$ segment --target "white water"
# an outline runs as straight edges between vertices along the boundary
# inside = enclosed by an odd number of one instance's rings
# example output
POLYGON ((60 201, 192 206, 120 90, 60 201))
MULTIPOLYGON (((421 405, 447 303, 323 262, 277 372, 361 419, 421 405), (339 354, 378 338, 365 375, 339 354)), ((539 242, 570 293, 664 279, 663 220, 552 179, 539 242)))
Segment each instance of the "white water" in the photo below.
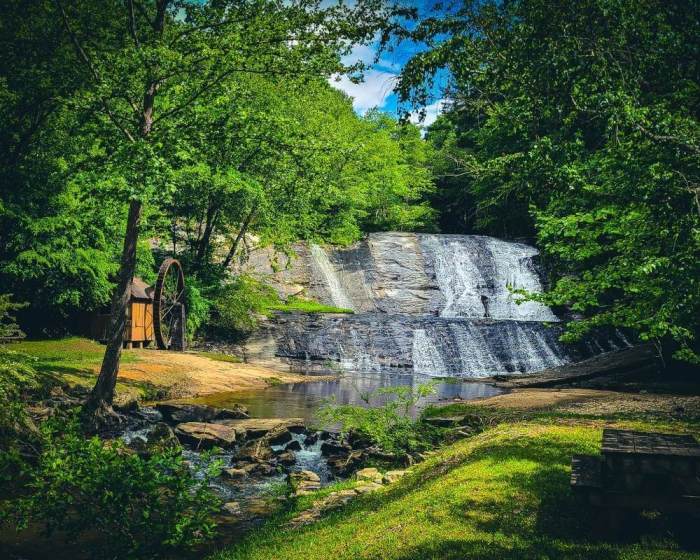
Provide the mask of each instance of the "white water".
POLYGON ((312 265, 314 269, 325 281, 325 285, 329 292, 333 305, 340 308, 355 310, 351 300, 347 294, 333 265, 324 250, 319 245, 311 244, 312 265))
POLYGON ((523 244, 507 242, 493 238, 480 236, 456 236, 422 235, 421 239, 427 259, 432 259, 436 281, 445 300, 439 316, 446 317, 508 319, 530 321, 554 321, 558 320, 549 308, 537 302, 529 301, 516 303, 521 297, 511 291, 521 289, 533 293, 542 293, 542 286, 532 261, 538 253, 535 248, 523 244))
POLYGON ((533 372, 562 365, 585 356, 614 349, 617 344, 628 345, 625 341, 591 340, 588 348, 570 349, 559 343, 560 329, 546 324, 559 322, 548 306, 532 301, 516 302, 522 298, 512 290, 541 293, 543 289, 535 262, 538 252, 534 247, 483 236, 419 234, 376 233, 350 249, 335 249, 331 256, 320 246, 311 245, 312 278, 320 289, 316 297, 334 305, 355 310, 356 315, 314 317, 307 326, 303 316, 289 321, 277 343, 278 355, 307 361, 308 370, 317 362, 332 360, 345 371, 402 373, 409 370, 421 375, 477 377, 533 372))
POLYGON ((425 329, 416 329, 413 333, 412 356, 414 373, 436 376, 449 374, 449 371, 445 364, 440 352, 431 339, 426 333, 425 329))

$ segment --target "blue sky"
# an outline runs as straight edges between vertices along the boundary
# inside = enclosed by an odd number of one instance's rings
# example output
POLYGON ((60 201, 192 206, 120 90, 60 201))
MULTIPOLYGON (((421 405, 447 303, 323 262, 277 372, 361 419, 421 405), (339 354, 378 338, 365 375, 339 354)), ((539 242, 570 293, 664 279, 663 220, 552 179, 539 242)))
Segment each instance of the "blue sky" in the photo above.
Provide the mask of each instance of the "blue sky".
MULTIPOLYGON (((374 63, 376 57, 377 47, 376 43, 369 45, 358 45, 354 47, 352 53, 343 58, 343 63, 350 64, 361 61, 371 66, 364 74, 365 78, 362 83, 354 84, 345 75, 338 80, 333 77, 330 81, 332 86, 343 91, 353 98, 354 109, 360 114, 364 114, 367 110, 375 107, 398 116, 397 97, 392 91, 397 77, 403 66, 413 54, 423 49, 422 45, 404 42, 396 48, 388 52, 383 52, 378 62, 374 63)), ((434 90, 432 102, 426 108, 426 119, 420 124, 427 126, 435 120, 443 104, 441 97, 441 88, 439 84, 434 90)), ((427 13, 433 6, 435 0, 407 0, 405 4, 418 8, 420 13, 427 13)))

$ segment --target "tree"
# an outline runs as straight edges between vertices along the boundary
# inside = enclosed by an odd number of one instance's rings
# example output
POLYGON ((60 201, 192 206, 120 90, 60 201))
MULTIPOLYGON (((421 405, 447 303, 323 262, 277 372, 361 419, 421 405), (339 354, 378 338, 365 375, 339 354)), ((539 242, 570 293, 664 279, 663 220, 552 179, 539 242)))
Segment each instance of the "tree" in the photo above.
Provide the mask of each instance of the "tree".
POLYGON ((129 205, 117 287, 113 300, 108 343, 100 374, 85 409, 88 414, 97 417, 111 414, 111 404, 119 365, 130 286, 134 271, 143 203, 157 192, 167 192, 166 171, 169 153, 178 148, 165 142, 171 132, 195 115, 194 108, 204 107, 219 94, 223 85, 245 74, 278 75, 317 75, 340 70, 337 53, 348 48, 349 43, 369 40, 386 17, 381 1, 365 0, 350 7, 340 4, 323 9, 317 1, 277 2, 273 0, 214 1, 201 3, 173 0, 110 2, 92 3, 55 0, 56 10, 74 50, 75 61, 87 70, 91 81, 72 102, 91 113, 114 170, 124 178, 124 193, 129 205))
POLYGON ((700 4, 681 1, 649 2, 589 0, 569 4, 548 0, 525 0, 513 2, 470 2, 426 20, 404 35, 431 43, 432 47, 414 57, 404 70, 397 90, 405 101, 426 102, 435 72, 447 68, 453 78, 447 92, 450 110, 430 135, 443 155, 445 176, 452 175, 449 198, 454 206, 475 219, 464 222, 478 231, 509 236, 535 235, 551 275, 552 289, 541 299, 581 314, 582 320, 568 322, 567 339, 572 340, 599 326, 625 327, 678 357, 696 361, 700 308, 700 239, 697 234, 700 225, 699 180, 700 126, 698 119, 700 4))

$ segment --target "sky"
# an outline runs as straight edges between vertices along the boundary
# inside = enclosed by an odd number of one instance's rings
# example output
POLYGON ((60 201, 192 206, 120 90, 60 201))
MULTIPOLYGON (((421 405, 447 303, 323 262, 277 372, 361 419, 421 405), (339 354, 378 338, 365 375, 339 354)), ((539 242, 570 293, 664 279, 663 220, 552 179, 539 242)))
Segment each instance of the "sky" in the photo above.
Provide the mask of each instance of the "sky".
MULTIPOLYGON (((360 61, 365 63, 371 67, 364 72, 364 81, 358 84, 352 83, 347 76, 338 77, 332 77, 329 81, 332 86, 344 92, 353 98, 353 107, 358 114, 364 114, 368 109, 377 108, 399 117, 397 96, 392 91, 397 78, 402 68, 410 58, 425 47, 415 43, 403 42, 399 47, 387 52, 383 52, 378 62, 374 62, 377 51, 377 41, 369 45, 358 45, 354 47, 351 53, 342 58, 345 64, 352 64, 360 61)), ((441 85, 439 81, 433 91, 433 98, 426 108, 426 117, 420 124, 425 127, 429 126, 437 117, 444 103, 441 97, 441 85)), ((426 14, 432 7, 434 0, 407 0, 405 4, 418 8, 420 14, 426 14)), ((410 120, 418 123, 418 116, 415 112, 410 120)))

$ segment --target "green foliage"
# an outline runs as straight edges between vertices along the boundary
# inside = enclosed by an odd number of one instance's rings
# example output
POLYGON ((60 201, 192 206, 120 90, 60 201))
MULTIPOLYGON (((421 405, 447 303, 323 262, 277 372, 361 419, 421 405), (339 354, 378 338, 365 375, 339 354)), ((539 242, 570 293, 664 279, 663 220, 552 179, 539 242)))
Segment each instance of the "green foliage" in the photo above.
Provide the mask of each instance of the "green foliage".
POLYGON ((566 340, 575 340, 599 326, 625 327, 687 360, 697 361, 700 308, 700 206, 698 196, 700 140, 697 99, 700 88, 698 77, 700 4, 681 1, 587 0, 573 4, 547 0, 518 2, 468 2, 448 17, 427 20, 409 35, 433 41, 434 48, 414 57, 403 73, 399 89, 404 100, 425 101, 433 73, 447 66, 453 77, 445 116, 432 127, 428 137, 436 150, 435 173, 441 176, 437 200, 445 210, 443 224, 457 231, 472 230, 509 237, 536 237, 551 278, 551 290, 541 300, 580 314, 584 320, 569 322, 566 340))
MULTIPOLYGON (((189 283, 196 274, 206 297, 216 288, 228 266, 248 256, 251 243, 283 247, 300 238, 350 244, 368 229, 432 229, 432 211, 423 199, 431 188, 426 149, 417 129, 375 112, 361 119, 353 112, 351 100, 328 84, 329 75, 357 72, 340 61, 353 44, 371 42, 395 10, 382 0, 331 3, 298 1, 247 0, 239 2, 145 2, 141 7, 120 1, 10 0, 0 32, 6 55, 0 65, 0 283, 29 304, 33 332, 49 331, 48 320, 61 327, 72 314, 101 308, 109 303, 120 261, 129 202, 136 199, 143 203, 135 273, 149 283, 156 273, 151 249, 179 256, 185 265, 189 283)), ((195 332, 206 313, 204 300, 191 294, 189 332, 195 332)))
POLYGON ((232 282, 221 288, 220 293, 213 299, 213 314, 211 324, 215 329, 233 334, 245 335, 257 329, 259 321, 259 315, 263 314, 270 306, 279 302, 277 295, 272 288, 247 275, 240 275, 232 282))
POLYGON ((361 398, 367 406, 353 405, 340 405, 331 400, 320 408, 316 415, 322 426, 331 426, 340 425, 341 432, 346 434, 352 431, 367 437, 375 444, 390 453, 404 453, 427 448, 433 430, 414 418, 416 403, 423 398, 435 392, 435 385, 430 383, 416 386, 405 386, 381 388, 369 393, 361 393, 361 398))
POLYGON ((23 354, 0 347, 0 400, 3 404, 0 408, 0 490, 6 492, 6 486, 18 479, 26 468, 25 458, 28 445, 36 444, 36 429, 27 414, 26 401, 29 395, 39 392, 50 383, 49 378, 35 371, 31 358, 23 354))
POLYGON ((353 310, 327 305, 314 301, 293 296, 290 296, 286 301, 273 304, 267 306, 267 310, 273 311, 292 312, 315 313, 336 313, 353 314, 353 310))
POLYGON ((60 530, 72 541, 89 536, 97 541, 91 546, 95 556, 106 554, 114 558, 148 557, 166 550, 193 546, 211 538, 216 530, 211 516, 218 510, 218 503, 207 484, 217 473, 218 465, 214 464, 201 479, 195 479, 177 448, 155 450, 145 459, 130 451, 119 441, 103 441, 96 437, 87 439, 79 432, 76 420, 67 421, 49 421, 42 428, 42 451, 25 487, 28 494, 10 503, 10 515, 19 530, 31 523, 41 522, 49 534, 60 530))
POLYGON ((213 329, 236 336, 243 336, 252 332, 258 328, 261 319, 276 311, 284 312, 321 313, 352 313, 352 310, 334 307, 298 297, 291 296, 285 301, 281 300, 273 288, 261 281, 249 275, 242 274, 238 276, 231 282, 220 288, 212 303, 212 313, 210 325, 213 329))
POLYGON ((212 302, 204 296, 198 282, 194 276, 187 279, 185 289, 185 304, 187 312, 187 336, 190 341, 195 338, 199 330, 207 323, 212 302))
POLYGON ((24 334, 16 323, 12 313, 27 306, 25 303, 12 303, 12 294, 0 294, 0 339, 5 338, 19 338, 24 336, 24 334))

